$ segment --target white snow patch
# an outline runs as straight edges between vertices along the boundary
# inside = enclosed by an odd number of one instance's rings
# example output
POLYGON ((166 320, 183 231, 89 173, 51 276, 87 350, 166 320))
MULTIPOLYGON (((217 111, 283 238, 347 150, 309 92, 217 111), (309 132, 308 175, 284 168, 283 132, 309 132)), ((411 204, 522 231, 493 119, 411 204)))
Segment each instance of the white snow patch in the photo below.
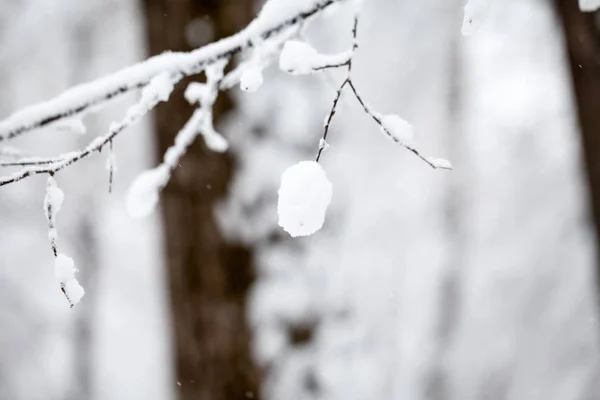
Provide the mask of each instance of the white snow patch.
POLYGON ((282 71, 297 75, 303 75, 313 73, 313 72, 327 67, 343 65, 349 61, 353 54, 352 50, 347 51, 334 54, 320 54, 311 46, 307 43, 296 40, 290 40, 285 43, 279 59, 279 66, 282 71))
POLYGON ((185 98, 189 104, 201 104, 205 103, 210 98, 211 90, 207 84, 203 83, 195 82, 191 82, 187 87, 184 93, 185 98))
POLYGON ((316 161, 302 161, 286 169, 281 177, 281 184, 279 190, 278 207, 279 225, 293 237, 311 235, 320 229, 324 222, 327 209, 332 197, 332 185, 322 167, 316 161))
POLYGON ((76 279, 71 279, 63 284, 63 288, 72 306, 78 303, 83 298, 85 294, 85 290, 79 283, 76 279))
POLYGON ((298 75, 305 74, 309 74, 313 72, 313 61, 317 56, 317 51, 311 46, 303 41, 291 40, 286 42, 280 56, 279 65, 280 69, 289 73, 298 75))
POLYGON ((64 283, 70 280, 75 278, 75 274, 78 270, 74 266, 74 262, 72 258, 60 253, 55 259, 55 277, 59 282, 64 283))

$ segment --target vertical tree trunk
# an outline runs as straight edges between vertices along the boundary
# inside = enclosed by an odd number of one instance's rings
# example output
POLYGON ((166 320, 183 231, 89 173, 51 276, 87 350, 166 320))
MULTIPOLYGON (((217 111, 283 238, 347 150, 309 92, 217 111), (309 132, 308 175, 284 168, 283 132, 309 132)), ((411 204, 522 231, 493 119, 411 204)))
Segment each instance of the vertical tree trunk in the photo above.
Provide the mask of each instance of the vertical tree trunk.
MULTIPOLYGON (((592 212, 596 234, 596 247, 600 250, 600 62, 600 31, 597 24, 597 16, 593 13, 584 13, 580 11, 576 0, 557 0, 558 13, 564 28, 564 32, 569 55, 571 74, 577 103, 579 122, 584 154, 592 212)), ((600 290, 600 264, 596 271, 597 286, 600 290)))
MULTIPOLYGON (((251 261, 249 249, 227 244, 220 234, 213 212, 215 202, 226 194, 233 168, 232 159, 227 155, 210 152, 199 139, 188 151, 162 196, 168 272, 170 279, 170 295, 175 335, 177 389, 182 400, 215 400, 256 398, 260 374, 251 359, 250 350, 250 334, 245 313, 247 292, 253 280, 251 261)), ((252 0, 145 0, 150 51, 152 55, 168 50, 177 51, 190 51, 190 41, 197 45, 229 35, 244 27, 252 17, 252 0)), ((173 142, 175 135, 185 123, 193 110, 183 98, 185 82, 173 93, 169 102, 158 107, 155 112, 159 158, 173 142)), ((215 119, 232 107, 231 99, 223 93, 215 108, 215 119)))

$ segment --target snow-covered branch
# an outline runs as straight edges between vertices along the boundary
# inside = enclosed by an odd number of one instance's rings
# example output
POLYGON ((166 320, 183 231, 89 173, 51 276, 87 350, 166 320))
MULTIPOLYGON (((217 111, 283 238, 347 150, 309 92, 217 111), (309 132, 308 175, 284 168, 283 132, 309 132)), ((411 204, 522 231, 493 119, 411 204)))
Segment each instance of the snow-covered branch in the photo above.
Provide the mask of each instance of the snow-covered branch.
MULTIPOLYGON (((32 159, 16 161, 30 166, 16 173, 0 179, 0 186, 16 182, 33 175, 40 174, 53 174, 71 165, 76 162, 88 157, 96 152, 100 152, 105 146, 113 141, 115 137, 132 124, 138 121, 158 104, 159 102, 167 100, 175 85, 182 77, 181 73, 171 77, 168 73, 162 73, 153 78, 149 84, 143 90, 139 101, 129 108, 123 120, 118 123, 113 123, 109 128, 109 132, 103 136, 96 137, 87 147, 80 151, 66 154, 56 157, 48 159, 32 159)), ((12 163, 4 163, 9 165, 12 163)))
POLYGON ((59 281, 61 290, 72 308, 84 296, 85 292, 75 277, 78 270, 75 268, 73 259, 66 255, 58 252, 57 239, 58 241, 58 233, 56 225, 56 218, 62 206, 64 199, 64 193, 58 186, 56 181, 53 176, 49 176, 47 181, 46 190, 46 194, 44 200, 44 213, 48 222, 49 229, 48 234, 52 252, 55 258, 55 278, 59 281))
POLYGON ((114 148, 117 137, 162 102, 168 101, 175 87, 183 78, 205 72, 206 82, 191 82, 185 90, 184 97, 196 109, 177 135, 174 143, 165 153, 161 164, 139 176, 130 187, 126 202, 130 216, 141 217, 152 212, 159 200, 159 194, 168 183, 181 158, 197 137, 201 136, 209 149, 219 152, 227 151, 228 144, 224 137, 215 130, 212 117, 213 107, 220 91, 229 89, 238 84, 242 90, 249 92, 257 91, 263 82, 263 70, 279 57, 279 69, 294 75, 313 74, 336 68, 344 68, 347 74, 336 92, 333 105, 327 117, 315 161, 303 161, 289 168, 282 176, 278 207, 280 225, 293 236, 310 235, 321 228, 332 196, 332 187, 319 160, 327 146, 328 134, 340 100, 347 87, 364 112, 374 120, 384 134, 410 151, 435 169, 453 169, 447 160, 424 157, 415 147, 412 126, 396 114, 382 115, 367 105, 352 79, 353 58, 358 51, 358 28, 361 0, 268 0, 256 19, 246 28, 237 34, 188 53, 165 53, 101 79, 70 89, 52 100, 19 111, 0 123, 0 143, 51 124, 55 127, 66 126, 68 130, 85 131, 79 115, 104 105, 114 98, 135 89, 142 89, 138 101, 129 107, 121 121, 111 124, 106 133, 95 138, 82 149, 50 157, 36 157, 4 147, 0 148, 0 167, 21 168, 12 174, 0 178, 0 186, 14 183, 36 174, 49 174, 45 206, 57 276, 61 283, 61 288, 72 306, 85 294, 77 282, 73 260, 58 251, 55 219, 63 196, 54 179, 56 173, 106 148, 110 151, 106 162, 110 193, 116 168, 114 148), (351 44, 347 50, 331 54, 322 54, 300 38, 302 30, 310 19, 335 3, 348 3, 355 9, 351 44), (245 60, 226 74, 225 68, 236 53, 243 53, 245 60))
POLYGON ((0 143, 28 132, 76 115, 81 114, 93 107, 101 106, 111 100, 133 90, 145 87, 155 77, 162 74, 190 76, 200 73, 208 66, 220 60, 230 59, 234 55, 252 46, 257 40, 267 40, 281 33, 287 29, 304 23, 333 4, 345 2, 347 0, 303 0, 292 3, 286 0, 272 0, 265 5, 257 18, 245 29, 230 37, 187 53, 167 52, 95 81, 77 86, 51 100, 24 109, 0 122, 0 143))

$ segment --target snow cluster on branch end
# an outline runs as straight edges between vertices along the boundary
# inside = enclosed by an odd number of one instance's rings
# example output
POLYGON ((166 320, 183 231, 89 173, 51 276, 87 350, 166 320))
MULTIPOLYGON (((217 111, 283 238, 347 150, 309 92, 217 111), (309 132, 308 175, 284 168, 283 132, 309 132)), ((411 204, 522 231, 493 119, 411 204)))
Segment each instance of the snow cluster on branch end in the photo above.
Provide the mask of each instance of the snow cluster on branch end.
POLYGON ((72 307, 76 304, 83 298, 85 291, 74 276, 79 271, 75 268, 73 259, 61 253, 55 259, 55 278, 60 282, 62 290, 72 307))
POLYGON ((64 199, 64 193, 58 186, 56 180, 51 176, 47 179, 46 194, 44 200, 44 212, 48 221, 49 229, 48 235, 55 258, 54 270, 56 279, 60 282, 61 288, 71 307, 78 303, 86 293, 74 276, 78 270, 74 267, 74 263, 73 259, 57 251, 57 245, 58 235, 56 227, 56 217, 62 206, 64 199))
POLYGON ((281 183, 278 193, 278 207, 279 225, 293 237, 312 235, 323 226, 327 209, 331 201, 332 195, 332 185, 321 165, 314 161, 301 161, 287 169, 281 176, 281 183))

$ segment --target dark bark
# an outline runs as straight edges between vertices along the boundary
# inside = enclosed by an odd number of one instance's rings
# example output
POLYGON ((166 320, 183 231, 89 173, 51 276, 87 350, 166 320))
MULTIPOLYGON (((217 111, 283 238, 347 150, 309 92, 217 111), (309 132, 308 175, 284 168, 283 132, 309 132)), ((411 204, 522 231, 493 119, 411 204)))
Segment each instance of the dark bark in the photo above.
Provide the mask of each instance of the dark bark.
MULTIPOLYGON (((577 104, 578 116, 587 176, 594 227, 596 232, 596 247, 600 250, 600 31, 597 24, 598 16, 593 13, 584 13, 580 11, 576 0, 556 0, 559 17, 563 26, 568 53, 574 91, 577 104)), ((596 271, 597 286, 600 288, 600 274, 598 270, 599 265, 596 271)))
MULTIPOLYGON (((260 376, 258 368, 253 364, 250 353, 251 336, 246 317, 246 299, 253 277, 250 251, 246 248, 228 244, 219 231, 213 212, 214 204, 226 194, 233 171, 233 162, 230 156, 209 151, 199 138, 189 149, 162 195, 164 227, 171 302, 174 326, 177 389, 182 400, 215 400, 256 398, 260 376)), ((252 17, 252 0, 145 0, 150 51, 152 56, 167 50, 178 51, 190 50, 189 37, 190 31, 197 37, 191 38, 196 45, 235 33, 246 25, 252 17)), ((169 102, 159 106, 155 112, 158 148, 157 158, 173 143, 176 133, 185 123, 193 110, 182 97, 187 83, 183 81, 173 93, 169 102)), ((231 99, 224 92, 214 108, 216 120, 233 106, 231 99)))

